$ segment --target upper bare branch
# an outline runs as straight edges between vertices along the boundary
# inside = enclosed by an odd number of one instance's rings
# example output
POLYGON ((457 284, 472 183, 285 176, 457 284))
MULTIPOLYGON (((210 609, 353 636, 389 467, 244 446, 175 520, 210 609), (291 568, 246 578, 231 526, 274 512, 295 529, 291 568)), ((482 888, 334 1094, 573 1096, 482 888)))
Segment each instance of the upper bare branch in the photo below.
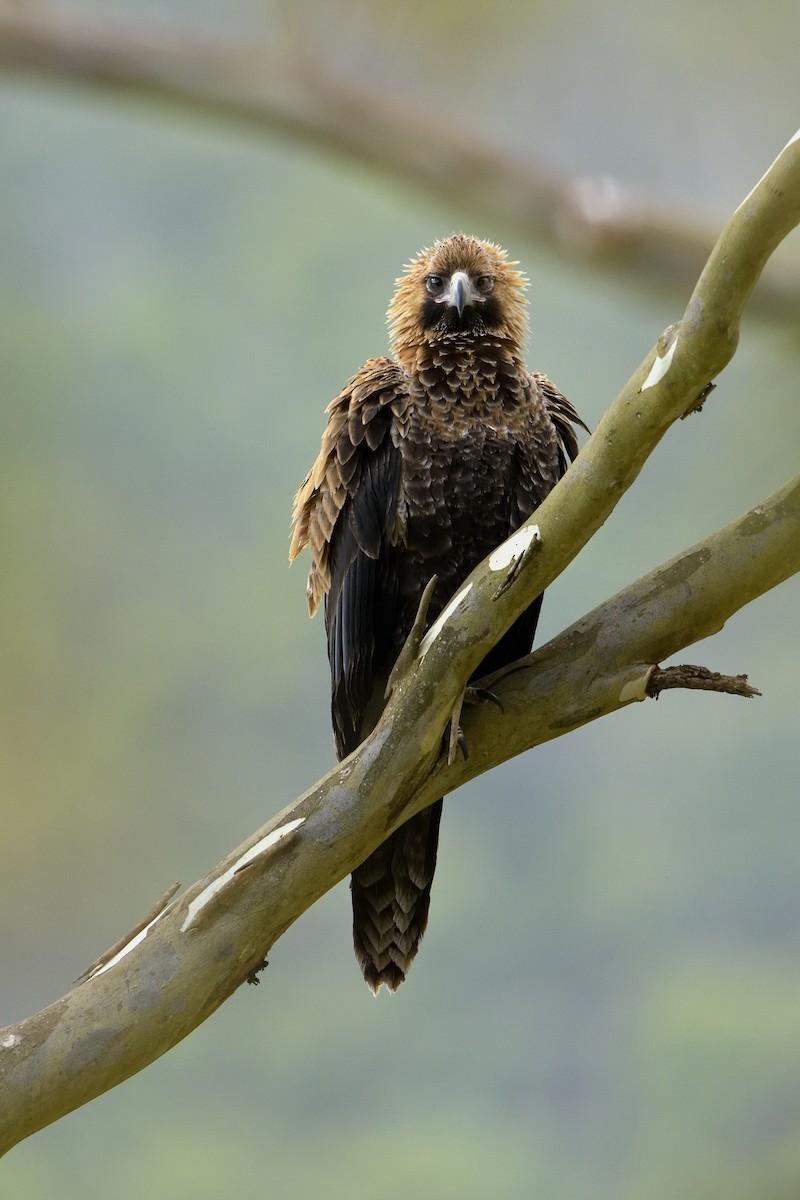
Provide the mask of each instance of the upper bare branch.
MULTIPOLYGON (((146 29, 63 16, 46 10, 13 7, 0 4, 0 67, 180 105, 184 110, 225 118, 363 163, 445 199, 457 213, 469 208, 477 218, 514 223, 525 233, 556 244, 576 258, 644 278, 654 285, 688 287, 695 280, 714 241, 713 225, 649 200, 611 179, 565 178, 528 156, 516 156, 461 128, 451 127, 399 99, 337 79, 283 45, 276 52, 216 41, 161 26, 146 29)), ((773 261, 759 291, 759 302, 777 309, 800 305, 800 263, 796 258, 773 261)))

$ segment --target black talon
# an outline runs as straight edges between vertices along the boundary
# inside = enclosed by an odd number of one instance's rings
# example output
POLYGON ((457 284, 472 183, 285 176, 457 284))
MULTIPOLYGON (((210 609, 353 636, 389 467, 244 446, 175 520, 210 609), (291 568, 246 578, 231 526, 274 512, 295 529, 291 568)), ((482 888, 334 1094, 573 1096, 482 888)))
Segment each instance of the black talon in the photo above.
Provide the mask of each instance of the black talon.
POLYGON ((465 690, 464 699, 463 703, 472 706, 485 702, 490 702, 497 706, 502 714, 504 711, 504 707, 500 698, 491 690, 479 687, 469 686, 465 690))
POLYGON ((457 743, 465 762, 468 760, 469 754, 467 741, 463 732, 459 729, 457 736, 457 743))

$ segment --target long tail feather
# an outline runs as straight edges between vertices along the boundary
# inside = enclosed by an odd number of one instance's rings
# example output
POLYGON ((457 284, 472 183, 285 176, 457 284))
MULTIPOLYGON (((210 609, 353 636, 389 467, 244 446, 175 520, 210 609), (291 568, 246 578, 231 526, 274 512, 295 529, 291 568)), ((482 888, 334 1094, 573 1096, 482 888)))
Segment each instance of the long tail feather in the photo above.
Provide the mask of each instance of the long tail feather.
POLYGON ((369 856, 353 874, 351 881, 353 916, 354 949, 366 982, 376 995, 383 985, 393 992, 403 982, 416 953, 427 924, 431 888, 436 862, 439 831, 443 802, 439 800, 407 822, 369 856))

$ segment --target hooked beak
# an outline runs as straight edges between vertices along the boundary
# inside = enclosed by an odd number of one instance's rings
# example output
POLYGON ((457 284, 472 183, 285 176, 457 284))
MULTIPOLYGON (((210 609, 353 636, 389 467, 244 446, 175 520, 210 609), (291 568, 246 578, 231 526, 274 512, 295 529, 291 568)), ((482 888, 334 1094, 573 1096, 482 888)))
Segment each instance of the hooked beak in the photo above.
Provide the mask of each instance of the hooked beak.
POLYGON ((451 286, 449 296, 449 301, 450 305, 456 307, 460 319, 465 307, 471 298, 471 290, 470 279, 466 272, 458 271, 453 274, 451 281, 451 286))

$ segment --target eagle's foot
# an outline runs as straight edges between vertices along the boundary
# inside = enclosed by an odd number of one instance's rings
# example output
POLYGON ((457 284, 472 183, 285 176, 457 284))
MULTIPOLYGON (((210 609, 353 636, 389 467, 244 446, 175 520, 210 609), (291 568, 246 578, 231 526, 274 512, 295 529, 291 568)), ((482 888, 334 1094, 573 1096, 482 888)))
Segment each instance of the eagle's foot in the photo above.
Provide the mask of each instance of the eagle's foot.
POLYGON ((495 693, 488 689, 480 687, 470 686, 466 687, 463 699, 463 704, 469 706, 474 706, 486 702, 490 702, 497 706, 502 714, 504 712, 504 707, 501 700, 495 693))
POLYGON ((468 744, 460 723, 461 713, 464 706, 474 706, 488 701, 496 705, 503 714, 504 710, 502 702, 496 694, 487 689, 468 685, 461 694, 455 704, 449 721, 447 766, 453 766, 459 750, 466 762, 469 756, 468 744))
POLYGON ((455 763, 459 750, 465 762, 468 760, 469 754, 468 744, 461 726, 451 720, 449 728, 447 763, 449 767, 455 763))
POLYGON ((460 724, 461 713, 466 693, 466 689, 459 694, 450 717, 449 728, 447 762, 449 767, 455 763, 459 749, 465 762, 468 758, 468 747, 466 739, 460 724))

